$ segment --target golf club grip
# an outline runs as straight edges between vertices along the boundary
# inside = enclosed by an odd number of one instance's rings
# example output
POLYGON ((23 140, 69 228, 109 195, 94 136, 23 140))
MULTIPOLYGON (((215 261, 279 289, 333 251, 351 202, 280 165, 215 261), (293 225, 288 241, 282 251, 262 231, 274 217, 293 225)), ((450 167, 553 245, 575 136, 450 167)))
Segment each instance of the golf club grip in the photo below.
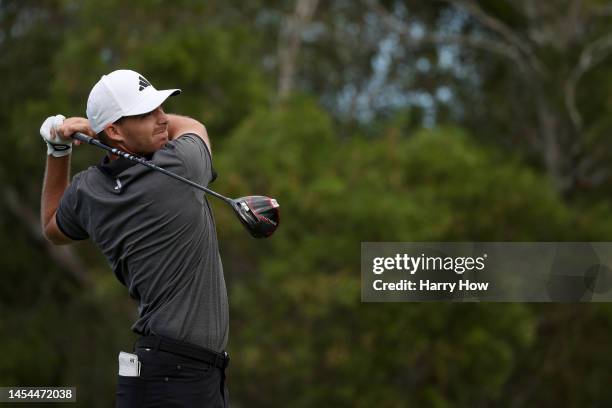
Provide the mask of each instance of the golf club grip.
POLYGON ((92 144, 90 141, 94 139, 82 133, 78 132, 77 132, 72 135, 72 138, 80 141, 86 143, 92 144))
POLYGON ((136 156, 118 149, 109 146, 91 137, 79 132, 75 132, 71 137, 82 142, 94 145, 116 155, 132 161, 138 163, 176 179, 186 183, 222 200, 231 205, 232 201, 226 197, 194 182, 160 167, 152 163, 141 157, 136 156))

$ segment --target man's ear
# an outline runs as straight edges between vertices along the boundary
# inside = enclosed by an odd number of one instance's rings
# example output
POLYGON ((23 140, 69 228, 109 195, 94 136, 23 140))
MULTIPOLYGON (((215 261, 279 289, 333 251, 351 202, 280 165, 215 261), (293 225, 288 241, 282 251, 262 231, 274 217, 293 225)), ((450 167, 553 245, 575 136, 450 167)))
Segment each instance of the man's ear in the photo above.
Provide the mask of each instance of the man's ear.
POLYGON ((121 130, 116 124, 108 124, 104 129, 105 132, 109 140, 110 141, 116 143, 122 143, 124 140, 123 132, 121 130))

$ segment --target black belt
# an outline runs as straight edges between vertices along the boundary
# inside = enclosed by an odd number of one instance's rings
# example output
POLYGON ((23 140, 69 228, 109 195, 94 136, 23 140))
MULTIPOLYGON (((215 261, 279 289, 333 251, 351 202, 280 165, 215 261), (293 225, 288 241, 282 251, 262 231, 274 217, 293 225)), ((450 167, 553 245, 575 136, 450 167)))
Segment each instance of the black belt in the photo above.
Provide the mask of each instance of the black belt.
POLYGON ((223 370, 229 365, 229 355, 227 352, 219 353, 209 349, 169 338, 157 336, 142 336, 136 343, 136 347, 156 349, 185 357, 194 359, 205 362, 223 370))

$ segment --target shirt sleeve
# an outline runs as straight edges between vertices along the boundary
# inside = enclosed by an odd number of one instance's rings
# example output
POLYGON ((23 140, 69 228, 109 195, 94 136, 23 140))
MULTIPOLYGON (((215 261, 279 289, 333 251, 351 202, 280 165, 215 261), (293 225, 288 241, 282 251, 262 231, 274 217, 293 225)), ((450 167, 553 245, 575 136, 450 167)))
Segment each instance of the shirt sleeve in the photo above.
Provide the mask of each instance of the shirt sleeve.
POLYGON ((195 134, 188 133, 180 136, 171 142, 174 144, 177 157, 184 163, 187 171, 187 177, 191 180, 201 184, 207 185, 216 178, 216 173, 213 168, 211 155, 206 144, 202 138, 195 134))
POLYGON ((71 183, 64 193, 60 201, 56 214, 56 222, 60 230, 69 238, 75 240, 83 240, 89 238, 89 235, 80 221, 79 216, 79 212, 82 208, 79 198, 78 187, 80 180, 79 174, 73 178, 71 183))

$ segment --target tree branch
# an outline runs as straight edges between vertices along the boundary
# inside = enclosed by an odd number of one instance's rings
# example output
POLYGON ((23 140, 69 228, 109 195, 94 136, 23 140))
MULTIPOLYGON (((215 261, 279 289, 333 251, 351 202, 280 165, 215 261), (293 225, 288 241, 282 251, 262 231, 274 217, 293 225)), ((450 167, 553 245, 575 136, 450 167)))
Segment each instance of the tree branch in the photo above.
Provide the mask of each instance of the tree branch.
POLYGON ((70 274, 81 286, 86 287, 92 286, 92 281, 84 264, 73 247, 68 245, 60 246, 53 245, 44 238, 41 228, 39 218, 34 210, 28 207, 24 206, 23 201, 19 196, 16 190, 11 187, 7 186, 3 190, 3 195, 4 201, 8 209, 16 218, 20 220, 34 240, 40 244, 57 265, 70 274))
POLYGON ((531 68, 540 75, 546 75, 546 70, 543 65, 536 56, 533 50, 528 44, 527 40, 520 36, 508 26, 500 20, 485 12, 477 3, 472 0, 443 0, 449 3, 464 9, 485 27, 500 35, 507 43, 509 47, 513 47, 518 51, 517 54, 522 54, 528 61, 531 68))
POLYGON ((311 21, 318 4, 318 0, 296 0, 295 9, 293 14, 290 18, 286 19, 281 30, 281 35, 279 39, 279 83, 278 96, 281 101, 286 98, 293 88, 294 82, 296 63, 297 58, 301 44, 301 38, 305 25, 311 21))
POLYGON ((504 42, 489 39, 470 36, 456 35, 444 35, 432 34, 417 38, 411 35, 408 27, 406 23, 396 17, 375 0, 363 0, 366 5, 382 19, 383 23, 396 32, 403 38, 404 44, 408 47, 415 48, 433 45, 447 44, 460 45, 476 49, 480 49, 512 59, 523 71, 527 72, 528 68, 523 57, 518 49, 504 42))
POLYGON ((572 42, 572 37, 576 35, 579 30, 577 30, 581 19, 583 2, 582 0, 573 0, 568 8, 567 16, 563 20, 562 26, 558 28, 557 32, 558 32, 560 38, 563 38, 563 43, 565 51, 572 42))
POLYGON ((607 4, 609 5, 604 5, 597 7, 591 7, 589 13, 590 17, 600 18, 604 18, 612 16, 612 5, 607 4))
MULTIPOLYGON (((590 155, 582 157, 578 163, 574 168, 572 173, 572 177, 584 183, 588 183, 590 187, 596 187, 602 184, 609 179, 610 174, 610 170, 606 164, 610 161, 606 154, 596 152, 590 155)), ((602 153, 602 150, 597 151, 602 153)))
POLYGON ((584 74, 612 54, 612 32, 594 41, 585 48, 581 54, 579 61, 574 68, 565 84, 565 104, 573 124, 577 130, 581 130, 583 125, 581 116, 576 104, 576 91, 578 83, 584 74))

